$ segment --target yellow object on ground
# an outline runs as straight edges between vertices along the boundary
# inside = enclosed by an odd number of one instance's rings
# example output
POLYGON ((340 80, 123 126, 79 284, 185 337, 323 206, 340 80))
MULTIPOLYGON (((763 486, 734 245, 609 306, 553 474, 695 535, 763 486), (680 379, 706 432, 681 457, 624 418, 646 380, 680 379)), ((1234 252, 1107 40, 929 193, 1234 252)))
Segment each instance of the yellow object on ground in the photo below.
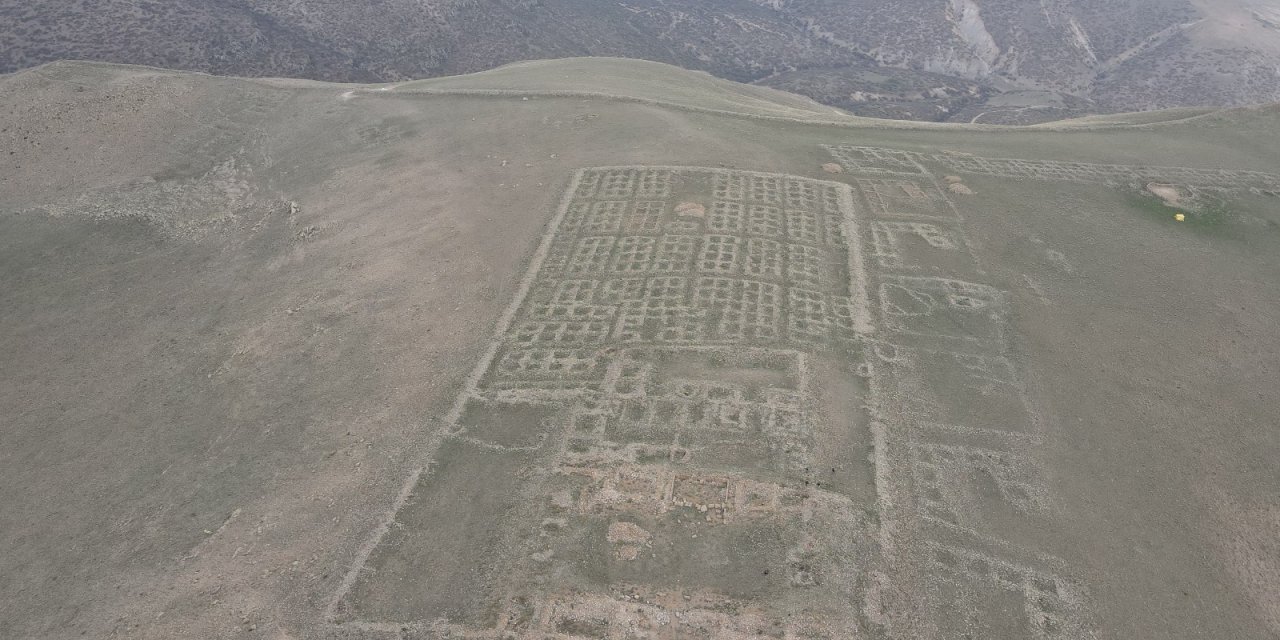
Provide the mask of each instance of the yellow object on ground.
POLYGON ((1181 213, 1177 213, 1175 216, 1175 220, 1179 222, 1185 221, 1185 214, 1181 213))

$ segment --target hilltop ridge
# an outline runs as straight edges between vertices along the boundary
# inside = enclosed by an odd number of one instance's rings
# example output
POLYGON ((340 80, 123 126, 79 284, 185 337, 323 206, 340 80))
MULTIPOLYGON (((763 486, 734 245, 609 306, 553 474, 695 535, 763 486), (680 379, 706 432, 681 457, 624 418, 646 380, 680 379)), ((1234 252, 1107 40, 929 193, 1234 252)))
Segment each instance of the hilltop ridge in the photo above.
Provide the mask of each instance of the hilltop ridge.
POLYGON ((1022 125, 949 122, 940 123, 858 116, 790 92, 720 79, 704 72, 690 71, 669 64, 624 58, 588 57, 516 62, 478 73, 397 82, 364 84, 335 83, 295 78, 235 78, 138 65, 69 60, 52 62, 0 77, 16 81, 30 74, 40 77, 42 69, 64 69, 66 74, 96 83, 145 77, 197 77, 294 89, 341 90, 344 100, 392 93, 406 94, 615 99, 690 110, 778 120, 790 120, 833 126, 860 126, 886 128, 997 131, 1034 126, 1038 128, 1132 126, 1166 124, 1199 117, 1230 117, 1234 114, 1265 113, 1280 107, 1280 102, 1240 107, 1198 107, 1093 115, 1022 125))

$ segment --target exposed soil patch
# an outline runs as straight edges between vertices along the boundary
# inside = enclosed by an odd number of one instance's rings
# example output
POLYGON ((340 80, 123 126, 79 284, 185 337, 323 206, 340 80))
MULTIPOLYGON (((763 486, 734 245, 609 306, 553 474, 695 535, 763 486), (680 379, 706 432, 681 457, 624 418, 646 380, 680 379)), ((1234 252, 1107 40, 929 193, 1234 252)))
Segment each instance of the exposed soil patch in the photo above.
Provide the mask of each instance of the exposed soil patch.
POLYGON ((1180 206, 1184 196, 1177 186, 1172 184, 1150 183, 1146 187, 1147 191, 1160 198, 1169 206, 1173 207, 1180 206))
POLYGON ((676 215, 702 218, 705 216, 706 210, 704 205, 696 202, 681 202, 675 206, 674 211, 676 215))

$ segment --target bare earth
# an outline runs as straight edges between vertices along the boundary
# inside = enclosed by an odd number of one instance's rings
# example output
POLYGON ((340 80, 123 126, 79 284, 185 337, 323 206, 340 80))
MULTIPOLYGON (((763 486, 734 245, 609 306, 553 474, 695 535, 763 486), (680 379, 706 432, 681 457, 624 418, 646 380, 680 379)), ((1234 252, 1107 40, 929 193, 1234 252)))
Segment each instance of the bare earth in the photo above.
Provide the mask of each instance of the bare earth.
POLYGON ((393 86, 231 79, 89 63, 57 63, 0 79, 0 487, 0 637, 655 639, 1265 638, 1280 635, 1280 435, 1275 426, 1280 369, 1280 109, 1117 116, 1027 128, 889 123, 843 116, 807 100, 650 63, 576 59, 393 86))

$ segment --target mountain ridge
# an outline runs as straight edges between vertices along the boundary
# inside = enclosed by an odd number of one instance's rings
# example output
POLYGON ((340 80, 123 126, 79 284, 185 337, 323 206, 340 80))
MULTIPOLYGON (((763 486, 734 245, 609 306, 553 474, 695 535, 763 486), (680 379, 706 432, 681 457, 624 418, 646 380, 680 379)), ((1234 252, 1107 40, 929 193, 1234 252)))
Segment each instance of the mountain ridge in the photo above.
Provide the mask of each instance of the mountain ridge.
POLYGON ((211 4, 180 2, 135 9, 121 0, 61 0, 36 4, 0 1, 0 35, 13 44, 0 54, 0 72, 59 58, 85 58, 150 64, 241 76, 302 76, 325 80, 370 82, 474 72, 517 60, 595 55, 648 59, 787 90, 863 115, 900 119, 962 121, 980 117, 1011 123, 1045 121, 1091 112, 1131 111, 1180 106, 1231 106, 1279 100, 1280 30, 1267 26, 1266 9, 1252 0, 1206 3, 1199 0, 1046 0, 1034 6, 1012 0, 934 0, 839 2, 828 0, 721 0, 711 3, 676 0, 586 4, 580 0, 390 0, 373 10, 350 6, 232 0, 211 4))

